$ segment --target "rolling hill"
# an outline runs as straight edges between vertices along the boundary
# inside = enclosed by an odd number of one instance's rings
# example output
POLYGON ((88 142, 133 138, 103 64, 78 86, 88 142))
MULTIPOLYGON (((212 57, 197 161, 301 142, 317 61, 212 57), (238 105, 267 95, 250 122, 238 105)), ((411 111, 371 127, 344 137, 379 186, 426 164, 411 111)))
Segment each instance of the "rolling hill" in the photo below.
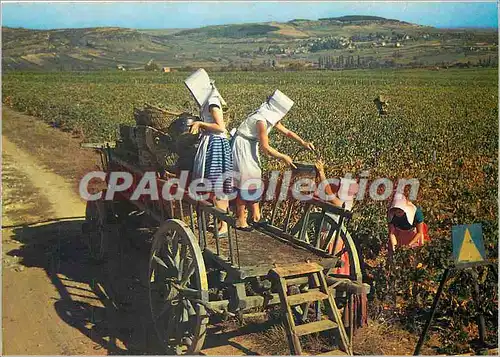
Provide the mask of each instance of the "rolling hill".
MULTIPOLYGON (((321 19, 317 20, 296 19, 283 23, 276 22, 211 26, 192 29, 154 29, 142 30, 112 27, 47 30, 33 30, 2 27, 3 46, 2 50, 3 70, 93 70, 119 68, 142 70, 147 62, 152 60, 160 66, 176 67, 199 66, 222 68, 226 67, 285 66, 295 63, 311 65, 321 62, 321 57, 330 58, 357 58, 357 63, 388 63, 405 65, 478 60, 484 58, 497 57, 497 30, 442 30, 380 17, 355 15, 321 19)), ((348 59, 346 63, 350 66, 355 62, 348 59)))

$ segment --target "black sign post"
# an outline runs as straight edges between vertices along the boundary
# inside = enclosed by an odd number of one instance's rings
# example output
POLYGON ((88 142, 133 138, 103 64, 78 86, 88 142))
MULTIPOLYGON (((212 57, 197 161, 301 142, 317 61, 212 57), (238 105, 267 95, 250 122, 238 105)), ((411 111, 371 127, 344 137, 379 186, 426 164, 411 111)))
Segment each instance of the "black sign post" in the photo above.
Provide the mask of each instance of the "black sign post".
MULTIPOLYGON (((480 292, 477 273, 473 268, 480 266, 493 265, 486 258, 483 240, 482 239, 482 228, 480 224, 454 226, 452 230, 453 256, 454 260, 451 267, 445 269, 428 318, 418 342, 413 355, 419 355, 438 306, 445 284, 453 273, 458 270, 469 269, 474 281, 474 288, 472 294, 479 311, 481 311, 479 303, 479 298, 480 292)), ((483 314, 480 312, 477 319, 479 334, 479 342, 483 348, 486 344, 485 342, 486 336, 486 328, 483 314)), ((493 271, 497 274, 498 277, 496 270, 493 271)))
POLYGON ((444 272, 436 295, 434 299, 429 318, 428 319, 420 337, 414 352, 414 355, 419 355, 422 346, 425 340, 428 330, 430 326, 436 310, 441 296, 446 282, 448 279, 450 274, 450 270, 448 267, 444 272))

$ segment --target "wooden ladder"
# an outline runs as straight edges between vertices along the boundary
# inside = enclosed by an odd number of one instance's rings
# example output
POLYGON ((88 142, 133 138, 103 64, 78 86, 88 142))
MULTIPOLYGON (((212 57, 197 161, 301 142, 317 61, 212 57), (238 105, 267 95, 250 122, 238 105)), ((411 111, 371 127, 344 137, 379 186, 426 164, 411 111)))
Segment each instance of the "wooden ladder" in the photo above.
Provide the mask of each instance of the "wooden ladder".
POLYGON ((274 283, 278 290, 287 335, 292 355, 302 355, 302 349, 299 337, 323 331, 332 330, 338 330, 340 337, 340 347, 346 352, 338 351, 338 350, 325 353, 321 355, 343 355, 341 354, 353 355, 352 346, 345 330, 340 312, 337 307, 334 299, 328 288, 322 266, 316 263, 300 263, 291 265, 280 265, 270 270, 269 277, 274 283), (295 324, 292 307, 303 304, 307 306, 311 303, 325 301, 328 313, 327 318, 312 322, 299 325, 295 324), (294 280, 303 280, 304 276, 308 278, 309 286, 306 292, 292 295, 288 295, 288 285, 292 285, 294 280))

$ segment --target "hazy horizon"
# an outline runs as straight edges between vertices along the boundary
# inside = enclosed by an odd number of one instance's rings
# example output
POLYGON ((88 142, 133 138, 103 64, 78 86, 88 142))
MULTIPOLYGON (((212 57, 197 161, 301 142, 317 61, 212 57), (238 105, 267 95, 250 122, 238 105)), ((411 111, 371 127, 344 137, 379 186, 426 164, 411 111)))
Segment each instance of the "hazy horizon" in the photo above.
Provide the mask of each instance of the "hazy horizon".
POLYGON ((271 22, 285 22, 295 19, 316 20, 320 18, 360 15, 376 16, 445 29, 475 28, 480 29, 498 29, 498 10, 496 2, 447 2, 435 3, 413 2, 285 2, 195 2, 85 3, 2 3, 2 26, 42 30, 99 27, 121 27, 145 30, 164 29, 186 29, 217 25, 271 22))

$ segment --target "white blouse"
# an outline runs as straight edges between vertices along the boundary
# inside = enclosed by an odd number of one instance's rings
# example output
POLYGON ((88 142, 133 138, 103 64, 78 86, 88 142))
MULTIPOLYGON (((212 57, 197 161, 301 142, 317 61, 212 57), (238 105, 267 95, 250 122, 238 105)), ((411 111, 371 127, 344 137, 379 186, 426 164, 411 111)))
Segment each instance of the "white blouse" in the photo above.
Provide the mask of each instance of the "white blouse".
POLYGON ((242 136, 258 140, 257 122, 262 121, 266 123, 267 130, 268 135, 273 127, 263 116, 258 113, 254 113, 248 117, 242 122, 238 128, 238 131, 242 136))
MULTIPOLYGON (((203 106, 200 111, 200 117, 203 122, 208 123, 216 123, 216 122, 212 115, 210 111, 210 106, 213 105, 217 106, 222 109, 222 105, 220 99, 216 96, 212 96, 207 100, 203 106)), ((222 133, 216 133, 208 131, 205 131, 204 134, 208 134, 217 136, 226 137, 227 137, 227 133, 226 131, 222 133)))

